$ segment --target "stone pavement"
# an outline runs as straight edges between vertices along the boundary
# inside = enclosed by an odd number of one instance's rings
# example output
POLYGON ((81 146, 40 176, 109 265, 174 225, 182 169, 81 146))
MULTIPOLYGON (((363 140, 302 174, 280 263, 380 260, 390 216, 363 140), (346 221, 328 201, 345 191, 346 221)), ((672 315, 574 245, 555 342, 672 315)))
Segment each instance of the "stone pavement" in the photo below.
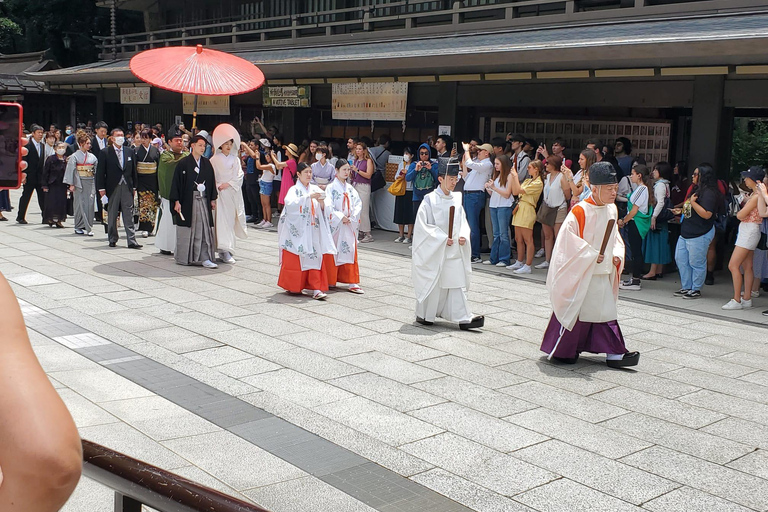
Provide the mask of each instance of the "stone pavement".
MULTIPOLYGON (((105 236, 85 238, 45 226, 4 223, 0 225, 0 271, 9 279, 24 309, 35 352, 71 411, 84 437, 276 511, 515 511, 634 510, 671 511, 768 510, 768 331, 762 327, 622 299, 619 318, 630 348, 643 352, 637 371, 608 370, 598 357, 584 357, 574 366, 557 366, 544 361, 537 347, 550 313, 546 291, 540 282, 477 271, 469 295, 476 312, 487 316, 483 333, 463 332, 441 323, 429 328, 414 325, 408 258, 365 246, 359 253, 365 296, 335 290, 324 303, 284 294, 276 287, 277 265, 276 234, 251 230, 249 240, 239 243, 238 264, 213 271, 178 266, 147 243, 143 251, 107 247, 105 236)), ((111 491, 84 478, 65 512, 111 511, 111 491)))

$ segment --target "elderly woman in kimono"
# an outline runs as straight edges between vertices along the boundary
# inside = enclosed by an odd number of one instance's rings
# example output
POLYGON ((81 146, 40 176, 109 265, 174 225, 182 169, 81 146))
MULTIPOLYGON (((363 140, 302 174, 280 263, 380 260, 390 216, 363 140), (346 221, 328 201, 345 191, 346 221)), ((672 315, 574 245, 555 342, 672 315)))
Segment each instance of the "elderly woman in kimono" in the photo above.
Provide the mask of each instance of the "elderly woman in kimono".
POLYGON ((337 251, 336 255, 324 254, 329 286, 335 286, 337 282, 347 283, 350 292, 358 294, 364 293, 359 284, 360 279, 357 255, 358 234, 363 204, 354 187, 347 182, 351 169, 349 163, 345 160, 337 160, 335 167, 335 179, 325 188, 325 214, 328 219, 337 251))
POLYGON ((64 183, 70 186, 70 191, 74 193, 74 211, 75 233, 79 235, 94 236, 92 229, 94 219, 96 191, 95 186, 95 173, 98 157, 91 152, 91 140, 88 134, 83 130, 78 130, 75 137, 79 149, 68 157, 64 179, 64 183))
POLYGON ((308 164, 304 163, 298 165, 297 183, 287 191, 284 200, 284 206, 278 225, 278 237, 280 253, 280 270, 278 285, 290 293, 301 293, 305 290, 311 290, 314 299, 319 300, 327 297, 324 292, 328 290, 328 281, 324 255, 335 254, 336 250, 328 222, 324 213, 326 193, 317 186, 311 184, 312 170, 308 164))
POLYGON ((217 152, 209 159, 215 174, 218 193, 217 206, 215 212, 215 227, 217 242, 217 249, 219 256, 224 263, 233 264, 235 260, 232 255, 235 249, 235 238, 246 239, 247 235, 246 219, 242 188, 244 177, 240 160, 236 154, 240 147, 240 137, 238 132, 231 124, 219 124, 213 132, 212 139, 217 152))
POLYGON ((571 364, 577 362, 580 352, 605 353, 607 366, 617 368, 637 365, 640 353, 627 351, 622 333, 617 321, 617 308, 619 281, 624 263, 625 247, 617 226, 618 212, 615 202, 618 187, 615 170, 609 162, 598 162, 589 169, 589 179, 592 195, 572 208, 565 219, 554 246, 546 282, 553 308, 553 314, 542 341, 541 350, 560 362, 571 364))

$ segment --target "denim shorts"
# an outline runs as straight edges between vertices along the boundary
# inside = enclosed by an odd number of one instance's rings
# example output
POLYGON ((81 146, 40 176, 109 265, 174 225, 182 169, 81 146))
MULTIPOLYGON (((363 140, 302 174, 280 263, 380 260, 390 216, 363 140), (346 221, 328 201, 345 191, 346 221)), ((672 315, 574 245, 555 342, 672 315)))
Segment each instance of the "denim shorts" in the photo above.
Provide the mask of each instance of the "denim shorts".
POLYGON ((260 193, 262 195, 269 196, 272 194, 273 186, 273 182, 267 182, 260 180, 259 179, 260 193))

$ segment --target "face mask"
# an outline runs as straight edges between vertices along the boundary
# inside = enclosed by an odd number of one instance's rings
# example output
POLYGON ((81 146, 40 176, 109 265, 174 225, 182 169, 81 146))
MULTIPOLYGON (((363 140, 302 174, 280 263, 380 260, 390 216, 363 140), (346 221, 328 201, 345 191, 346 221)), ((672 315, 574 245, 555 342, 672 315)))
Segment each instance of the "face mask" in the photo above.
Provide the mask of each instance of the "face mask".
POLYGON ((323 156, 323 154, 318 152, 318 153, 315 154, 315 159, 320 161, 323 156))
POLYGON ((411 156, 406 154, 403 157, 404 162, 410 162, 411 158, 411 156))
POLYGON ((115 137, 114 141, 117 146, 121 146, 124 144, 125 140, 125 138, 121 136, 117 136, 119 137, 115 137))
POLYGON ((73 130, 68 129, 66 130, 65 131, 65 132, 67 135, 71 135, 72 131, 73 130))
POLYGON ((64 155, 66 153, 66 149, 64 148, 60 148, 56 149, 56 154, 59 155, 64 155))

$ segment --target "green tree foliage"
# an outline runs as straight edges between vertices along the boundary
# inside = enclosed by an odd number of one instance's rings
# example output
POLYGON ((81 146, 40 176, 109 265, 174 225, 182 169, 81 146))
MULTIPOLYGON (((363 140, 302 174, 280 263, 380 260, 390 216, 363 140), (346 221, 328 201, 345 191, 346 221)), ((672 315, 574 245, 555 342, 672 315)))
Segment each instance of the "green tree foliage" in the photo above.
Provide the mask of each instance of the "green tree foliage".
POLYGON ((0 17, 0 47, 4 47, 9 44, 12 44, 14 38, 22 34, 22 29, 17 23, 6 17, 0 17))
POLYGON ((768 121, 760 119, 752 120, 743 118, 736 121, 733 136, 731 166, 731 173, 732 177, 736 177, 741 172, 753 165, 761 165, 765 166, 768 162, 768 121))
MULTIPOLYGON (((58 63, 63 67, 97 61, 98 49, 94 36, 108 36, 110 32, 109 9, 97 7, 95 0, 5 0, 0 6, 0 16, 4 16, 20 30, 13 30, 10 24, 8 29, 0 22, 0 53, 20 53, 38 51, 49 49, 58 63), (66 49, 63 41, 66 34, 72 43, 70 49, 66 49)), ((143 31, 140 13, 132 13, 125 11, 118 11, 118 33, 143 31)))

